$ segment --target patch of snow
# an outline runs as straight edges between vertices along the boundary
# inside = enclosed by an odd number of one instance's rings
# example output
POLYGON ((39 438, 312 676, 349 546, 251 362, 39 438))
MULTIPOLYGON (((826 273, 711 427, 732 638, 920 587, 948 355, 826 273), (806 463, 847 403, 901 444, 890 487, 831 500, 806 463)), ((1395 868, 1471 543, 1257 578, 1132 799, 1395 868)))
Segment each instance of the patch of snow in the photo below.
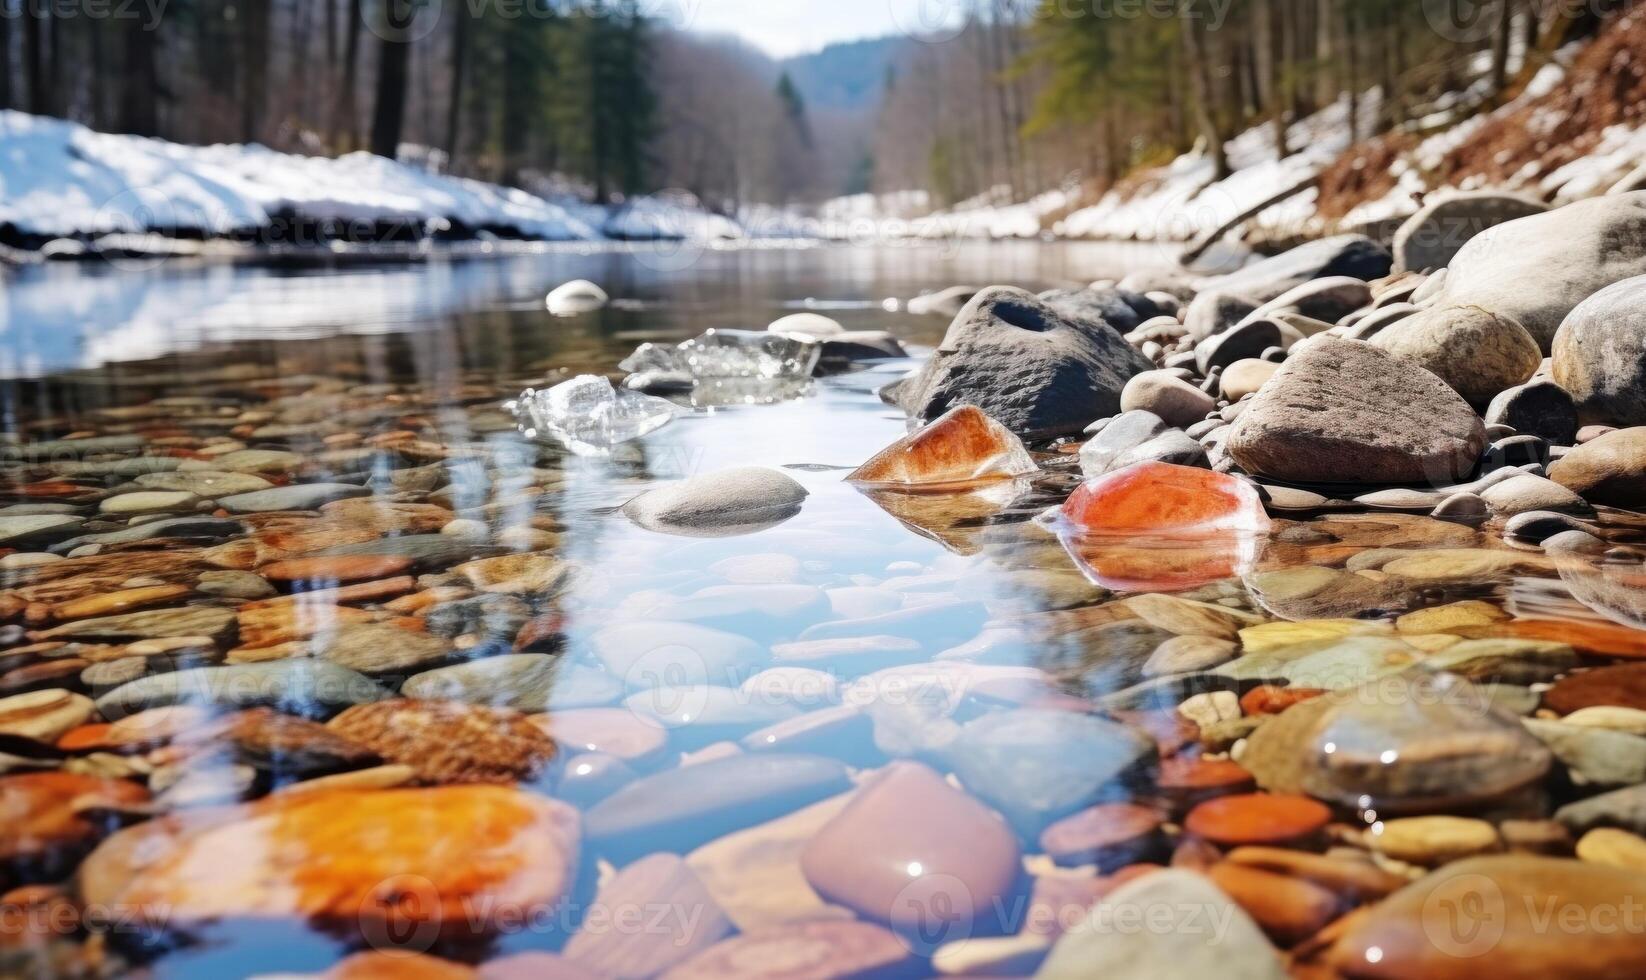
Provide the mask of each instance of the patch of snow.
MULTIPOLYGON (((457 225, 549 241, 597 240, 606 237, 636 240, 678 239, 723 240, 749 237, 738 221, 708 211, 688 196, 638 197, 610 208, 435 172, 439 152, 407 145, 408 161, 394 161, 359 151, 335 158, 278 152, 257 144, 191 146, 155 139, 95 132, 77 122, 0 110, 0 222, 27 234, 46 237, 133 235, 195 231, 216 235, 252 232, 285 215, 328 224, 354 225, 367 233, 380 224, 413 225, 416 232, 440 232, 457 225)), ((760 214, 763 226, 776 227, 775 211, 760 214)), ((807 230, 790 221, 780 238, 807 230)))

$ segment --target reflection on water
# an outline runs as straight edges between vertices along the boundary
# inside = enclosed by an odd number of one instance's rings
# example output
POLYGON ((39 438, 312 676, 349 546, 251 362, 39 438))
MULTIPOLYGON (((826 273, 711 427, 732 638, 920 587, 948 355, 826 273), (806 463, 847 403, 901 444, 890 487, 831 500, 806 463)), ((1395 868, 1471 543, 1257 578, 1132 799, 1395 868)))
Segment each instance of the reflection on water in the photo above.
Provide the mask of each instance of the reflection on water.
MULTIPOLYGON (((1505 545, 1492 530, 1393 513, 1268 521, 1250 490, 1197 471, 1141 487, 1116 478, 1074 497, 1073 458, 1042 454, 1028 476, 1013 452, 998 481, 932 492, 848 483, 846 474, 907 433, 906 420, 874 395, 912 360, 814 379, 769 405, 741 387, 683 400, 676 420, 598 457, 523 437, 503 400, 581 373, 607 373, 641 341, 674 342, 715 327, 758 329, 788 310, 826 309, 849 329, 888 329, 919 351, 947 326, 882 303, 953 283, 1079 284, 1151 257, 1149 250, 1019 245, 709 251, 691 257, 557 251, 477 261, 323 272, 201 266, 24 270, 5 297, 5 427, 20 445, 0 459, 0 729, 12 774, 0 779, 0 811, 39 829, 0 850, 6 886, 42 885, 25 900, 166 912, 90 946, 75 929, 18 943, 34 966, 157 963, 159 975, 213 977, 324 970, 343 953, 374 945, 487 964, 551 950, 566 957, 494 975, 652 976, 675 966, 746 976, 797 952, 922 975, 969 938, 1024 931, 997 911, 1039 901, 1064 920, 1128 875, 1167 858, 1187 820, 1205 844, 1271 843, 1252 820, 1200 805, 1284 777, 1353 791, 1318 758, 1227 752, 1279 706, 1377 681, 1420 688, 1414 664, 1526 692, 1587 657, 1640 655, 1640 633, 1507 605, 1505 591, 1560 587, 1635 626, 1637 570, 1567 566, 1505 545), (745 466, 776 468, 807 492, 797 512, 731 537, 646 531, 618 508, 657 484, 745 466), (540 308, 545 290, 572 277, 598 281, 617 301, 596 314, 553 319, 540 308), (602 926, 621 910, 657 906, 691 914, 655 934, 602 926), (1164 525, 1184 532, 1149 542, 1131 532, 1164 525)), ((1443 782, 1448 800, 1502 795, 1489 747, 1436 775, 1429 712, 1349 712, 1334 701, 1319 731, 1353 730, 1391 799, 1443 782)), ((1278 814, 1301 825, 1283 844, 1318 851, 1318 803, 1278 814)), ((1510 718, 1504 742, 1534 777, 1548 762, 1510 718)), ((1547 816, 1541 785, 1516 807, 1547 816)))

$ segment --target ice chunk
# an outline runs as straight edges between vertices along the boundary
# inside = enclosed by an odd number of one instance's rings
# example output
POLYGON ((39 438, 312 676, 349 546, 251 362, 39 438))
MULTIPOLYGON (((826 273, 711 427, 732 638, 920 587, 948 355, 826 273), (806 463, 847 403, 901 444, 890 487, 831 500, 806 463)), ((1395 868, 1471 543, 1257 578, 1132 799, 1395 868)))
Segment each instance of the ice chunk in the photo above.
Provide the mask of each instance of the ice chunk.
POLYGON ((583 375, 541 391, 528 388, 515 400, 504 404, 533 437, 539 432, 555 436, 577 455, 606 455, 617 445, 643 436, 666 425, 680 409, 669 401, 633 391, 615 389, 606 377, 583 375))
POLYGON ((618 366, 629 372, 652 371, 686 372, 698 379, 727 378, 792 379, 809 377, 820 355, 821 345, 813 338, 762 331, 711 329, 699 336, 674 346, 644 343, 618 366))
POLYGON ((548 293, 545 302, 546 307, 550 313, 559 316, 566 316, 589 312, 603 308, 609 301, 608 295, 601 287, 587 280, 579 279, 562 284, 548 293))
POLYGON ((978 408, 968 405, 956 408, 881 451, 846 477, 850 482, 881 485, 918 486, 932 490, 984 481, 1010 478, 1035 472, 1038 467, 1018 437, 978 408))

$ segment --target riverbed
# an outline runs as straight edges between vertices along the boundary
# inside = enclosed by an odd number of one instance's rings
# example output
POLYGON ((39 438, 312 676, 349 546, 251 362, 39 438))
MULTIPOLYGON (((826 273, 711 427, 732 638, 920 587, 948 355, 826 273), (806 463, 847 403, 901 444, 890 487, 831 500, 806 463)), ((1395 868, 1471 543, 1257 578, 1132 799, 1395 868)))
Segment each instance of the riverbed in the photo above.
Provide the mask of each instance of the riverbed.
MULTIPOLYGON (((967 972, 1010 937, 1041 953, 1099 896, 1159 865, 1213 866, 1221 849, 1262 844, 1320 853, 1329 843, 1423 867, 1421 848, 1386 856, 1366 834, 1423 774, 1381 793, 1342 783, 1330 805, 1274 793, 1272 813, 1215 812, 1207 801, 1252 799, 1257 781, 1230 753, 1289 699, 1388 678, 1429 657, 1482 689, 1411 702, 1449 716, 1344 720, 1359 749, 1420 755, 1426 732, 1468 715, 1486 747, 1453 772, 1457 814, 1493 807, 1540 822, 1572 787, 1545 783, 1514 717, 1537 709, 1537 690, 1580 664, 1646 655, 1646 634, 1630 628, 1632 579, 1508 546, 1494 530, 1398 510, 1283 514, 1237 567, 1153 590, 1158 565, 1145 547, 1094 568, 1038 518, 1080 481, 1071 455, 1041 446, 1038 473, 982 494, 890 495, 862 492, 843 475, 909 431, 905 416, 875 395, 939 342, 948 318, 906 312, 909 298, 959 283, 1072 288, 1171 259, 1166 246, 1020 243, 869 246, 554 248, 487 259, 301 269, 185 262, 45 266, 15 272, 0 311, 0 406, 5 418, 0 729, 16 742, 2 811, 32 822, 5 853, 9 905, 74 911, 70 927, 35 929, 7 948, 22 961, 114 975, 147 963, 162 977, 318 973, 362 948, 490 965, 491 976, 757 975, 786 956, 842 963, 837 974, 967 972), (523 434, 501 405, 525 387, 608 373, 640 343, 681 341, 710 328, 756 329, 795 311, 893 333, 913 354, 794 384, 677 397, 682 413, 661 430, 592 458, 523 434), (686 537, 643 529, 618 508, 658 485, 745 465, 779 469, 808 492, 796 515, 746 534, 686 537), (549 288, 581 277, 613 298, 601 311, 555 318, 542 305, 549 288)), ((1334 919, 1304 900, 1261 923, 1275 943, 1300 942, 1334 919)), ((1229 873, 1216 880, 1251 910, 1266 879, 1229 873)), ((1367 863, 1371 891, 1405 884, 1401 870, 1367 863)), ((1304 739, 1297 757, 1334 752, 1304 739)), ((1613 514, 1616 541, 1636 535, 1613 514)))

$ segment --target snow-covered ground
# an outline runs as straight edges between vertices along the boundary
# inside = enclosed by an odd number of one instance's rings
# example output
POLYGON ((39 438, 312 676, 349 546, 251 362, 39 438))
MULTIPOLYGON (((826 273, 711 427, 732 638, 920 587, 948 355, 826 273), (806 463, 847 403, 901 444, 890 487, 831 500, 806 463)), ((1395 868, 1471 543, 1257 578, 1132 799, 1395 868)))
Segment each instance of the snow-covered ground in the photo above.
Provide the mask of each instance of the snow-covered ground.
POLYGON ((0 110, 0 223, 28 237, 72 237, 186 232, 225 235, 251 233, 282 217, 370 231, 374 226, 403 226, 414 232, 439 234, 455 226, 548 241, 742 238, 745 232, 736 221, 703 210, 687 197, 639 198, 611 207, 545 199, 522 190, 438 173, 361 152, 332 158, 276 152, 259 145, 188 146, 162 140, 101 133, 70 121, 0 110))

